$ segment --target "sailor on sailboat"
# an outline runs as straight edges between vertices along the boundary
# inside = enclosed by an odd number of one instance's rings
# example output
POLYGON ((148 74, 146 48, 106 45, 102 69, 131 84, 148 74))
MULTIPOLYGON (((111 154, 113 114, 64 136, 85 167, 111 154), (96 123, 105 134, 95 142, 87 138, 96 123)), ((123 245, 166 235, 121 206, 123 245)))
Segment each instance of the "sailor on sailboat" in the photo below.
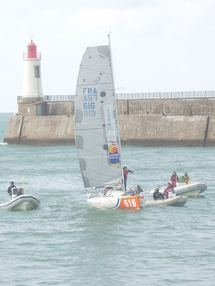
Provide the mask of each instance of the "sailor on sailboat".
POLYGON ((121 148, 118 124, 115 89, 114 84, 111 56, 110 41, 108 45, 102 46, 88 47, 85 52, 81 62, 77 83, 75 101, 75 133, 77 150, 80 169, 85 189, 88 195, 88 203, 92 206, 104 208, 119 208, 138 209, 143 202, 143 196, 139 194, 141 188, 130 191, 125 191, 123 174, 121 148))

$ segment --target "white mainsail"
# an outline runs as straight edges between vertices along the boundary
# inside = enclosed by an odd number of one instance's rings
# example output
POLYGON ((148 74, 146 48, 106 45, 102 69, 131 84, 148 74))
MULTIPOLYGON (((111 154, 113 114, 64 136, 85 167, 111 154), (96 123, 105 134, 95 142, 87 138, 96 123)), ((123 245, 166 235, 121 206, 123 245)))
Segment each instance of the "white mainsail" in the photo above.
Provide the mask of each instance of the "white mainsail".
POLYGON ((96 188, 116 184, 122 182, 122 172, 121 151, 116 105, 115 90, 111 63, 110 48, 107 44, 106 46, 88 47, 85 52, 81 63, 77 83, 75 101, 75 130, 76 144, 80 168, 85 188, 96 188))

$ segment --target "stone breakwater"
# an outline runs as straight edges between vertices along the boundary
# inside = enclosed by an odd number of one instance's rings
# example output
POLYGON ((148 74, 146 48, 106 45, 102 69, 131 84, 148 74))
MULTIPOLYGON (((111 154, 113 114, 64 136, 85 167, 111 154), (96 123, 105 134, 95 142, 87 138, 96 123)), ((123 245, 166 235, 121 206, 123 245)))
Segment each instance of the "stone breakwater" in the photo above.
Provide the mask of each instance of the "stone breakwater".
MULTIPOLYGON (((133 100, 121 100, 117 101, 118 109, 120 135, 122 144, 133 144, 149 146, 215 146, 215 98, 205 98, 203 99, 177 99, 133 100)), ((57 145, 67 145, 75 143, 74 128, 74 108, 73 103, 61 102, 50 103, 46 103, 45 115, 41 116, 31 116, 20 114, 17 116, 11 116, 8 120, 7 127, 5 133, 4 142, 11 144, 57 145)), ((18 110, 24 110, 24 106, 18 110)))
POLYGON ((67 145, 75 143, 74 132, 74 116, 66 116, 60 115, 62 116, 13 116, 8 119, 8 121, 4 139, 4 142, 7 142, 9 144, 21 144, 44 145, 67 145))

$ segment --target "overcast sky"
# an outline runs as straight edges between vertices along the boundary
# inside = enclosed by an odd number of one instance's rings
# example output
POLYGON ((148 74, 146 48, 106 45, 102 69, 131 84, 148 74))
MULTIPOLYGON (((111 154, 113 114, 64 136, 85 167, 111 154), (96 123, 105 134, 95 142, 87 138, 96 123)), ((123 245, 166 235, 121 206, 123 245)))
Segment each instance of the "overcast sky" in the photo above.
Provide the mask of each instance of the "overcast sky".
POLYGON ((32 36, 37 48, 37 52, 42 52, 41 70, 43 95, 63 95, 75 93, 77 77, 82 56, 87 46, 103 45, 108 44, 108 34, 111 30, 111 42, 117 93, 142 92, 215 90, 215 0, 209 0, 77 0, 39 0, 35 1, 29 0, 0 0, 0 40, 1 44, 0 63, 0 74, 1 78, 0 93, 0 112, 12 112, 17 111, 17 96, 21 95, 23 86, 23 53, 27 51, 27 46, 32 36))

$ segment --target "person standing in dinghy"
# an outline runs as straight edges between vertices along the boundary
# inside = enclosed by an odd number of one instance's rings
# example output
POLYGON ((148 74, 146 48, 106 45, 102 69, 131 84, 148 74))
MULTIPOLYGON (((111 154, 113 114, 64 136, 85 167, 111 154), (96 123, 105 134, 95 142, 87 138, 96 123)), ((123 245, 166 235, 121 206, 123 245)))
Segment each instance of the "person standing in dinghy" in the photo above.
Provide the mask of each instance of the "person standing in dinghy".
POLYGON ((10 182, 10 186, 9 186, 7 191, 8 191, 9 196, 12 196, 12 189, 15 188, 16 188, 16 187, 13 181, 10 182))
POLYGON ((183 177, 185 182, 186 182, 187 185, 189 182, 189 177, 187 173, 188 172, 185 172, 183 177))
POLYGON ((177 175, 175 171, 173 171, 173 173, 170 179, 173 186, 174 187, 176 187, 176 184, 179 180, 177 175))
POLYGON ((172 184, 169 182, 166 189, 165 188, 164 194, 166 199, 171 196, 168 194, 175 194, 174 188, 172 184))
POLYGON ((130 170, 125 166, 126 167, 123 167, 124 182, 125 189, 126 191, 127 183, 127 178, 129 171, 130 173, 134 173, 134 172, 130 170))

